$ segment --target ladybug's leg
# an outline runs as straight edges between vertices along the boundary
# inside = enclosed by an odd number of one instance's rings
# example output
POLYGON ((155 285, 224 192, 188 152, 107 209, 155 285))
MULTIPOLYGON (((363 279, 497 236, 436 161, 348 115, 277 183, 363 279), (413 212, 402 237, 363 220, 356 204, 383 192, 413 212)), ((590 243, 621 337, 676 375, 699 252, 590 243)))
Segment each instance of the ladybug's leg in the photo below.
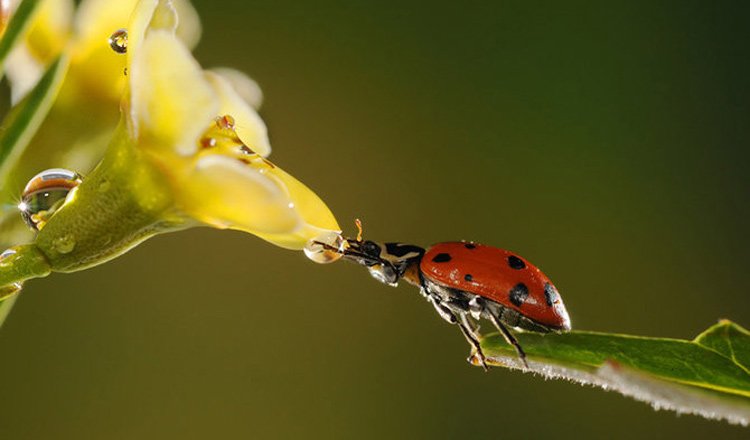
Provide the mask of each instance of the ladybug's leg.
POLYGON ((475 351, 483 368, 487 371, 488 367, 485 361, 485 357, 483 353, 478 339, 469 326, 465 323, 466 319, 465 314, 459 313, 460 319, 457 315, 457 313, 453 311, 444 304, 440 297, 434 294, 428 294, 427 298, 430 303, 432 303, 438 313, 443 319, 452 324, 457 324, 461 330, 463 335, 475 351))
POLYGON ((458 321, 455 315, 449 308, 445 306, 440 298, 436 295, 432 294, 428 294, 427 297, 428 301, 432 304, 440 316, 445 320, 451 324, 457 324, 458 321))
POLYGON ((489 370, 488 366, 478 338, 473 332, 464 322, 465 318, 462 316, 463 319, 458 320, 457 323, 463 334, 466 339, 473 348, 478 359, 485 371, 489 370))
POLYGON ((516 351, 519 358, 528 370, 529 366, 526 359, 526 355, 521 346, 517 340, 513 335, 499 320, 494 314, 488 311, 487 315, 493 324, 500 332, 508 343, 514 347, 516 351))
POLYGON ((460 313, 459 316, 461 323, 471 330, 472 334, 478 335, 480 327, 478 323, 474 320, 470 318, 472 317, 466 313, 460 313))

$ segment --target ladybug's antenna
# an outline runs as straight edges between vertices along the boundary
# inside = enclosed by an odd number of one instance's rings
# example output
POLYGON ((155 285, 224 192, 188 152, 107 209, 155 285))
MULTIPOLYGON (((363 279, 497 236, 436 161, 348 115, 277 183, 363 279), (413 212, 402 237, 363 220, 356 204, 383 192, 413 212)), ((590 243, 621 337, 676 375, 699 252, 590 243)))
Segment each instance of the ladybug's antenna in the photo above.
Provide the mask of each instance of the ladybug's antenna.
POLYGON ((363 232, 363 228, 361 220, 358 218, 356 219, 355 220, 355 224, 358 230, 358 231, 356 239, 357 243, 362 241, 363 232))

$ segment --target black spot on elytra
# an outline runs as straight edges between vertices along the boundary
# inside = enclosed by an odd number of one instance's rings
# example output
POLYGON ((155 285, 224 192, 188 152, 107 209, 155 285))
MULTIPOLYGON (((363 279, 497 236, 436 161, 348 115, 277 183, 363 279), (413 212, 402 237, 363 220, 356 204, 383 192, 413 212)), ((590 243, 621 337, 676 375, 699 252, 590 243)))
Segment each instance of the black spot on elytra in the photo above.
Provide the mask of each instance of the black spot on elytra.
POLYGON ((512 304, 519 307, 525 302, 529 294, 528 289, 526 285, 522 283, 518 283, 510 290, 509 294, 509 298, 512 304))
POLYGON ((470 274, 466 274, 464 277, 465 281, 471 282, 472 280, 473 282, 473 276, 470 274))
POLYGON ((442 263, 451 261, 452 257, 451 258, 450 254, 444 253, 440 253, 433 257, 432 261, 436 263, 442 263))
POLYGON ((518 257, 514 255, 512 255, 508 257, 508 263, 511 268, 516 270, 520 270, 525 268, 526 266, 523 260, 518 257))
POLYGON ((545 283, 544 290, 545 297, 547 305, 549 306, 553 306, 553 304, 557 301, 558 297, 558 293, 555 288, 554 286, 553 286, 549 283, 545 283))
POLYGON ((466 243, 464 244, 465 248, 466 248, 471 250, 476 248, 476 245, 472 243, 466 243))

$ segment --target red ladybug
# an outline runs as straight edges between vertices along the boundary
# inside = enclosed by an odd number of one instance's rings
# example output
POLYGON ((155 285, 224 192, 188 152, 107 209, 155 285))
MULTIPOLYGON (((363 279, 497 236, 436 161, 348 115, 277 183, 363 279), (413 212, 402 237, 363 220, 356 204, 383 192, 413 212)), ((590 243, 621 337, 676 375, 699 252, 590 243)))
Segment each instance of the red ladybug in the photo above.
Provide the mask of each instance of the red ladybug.
POLYGON ((347 239, 346 244, 339 252, 347 259, 367 267, 373 277, 393 287, 402 279, 419 287, 422 294, 445 320, 458 326, 475 351, 481 364, 486 368, 485 359, 480 346, 477 320, 481 318, 488 319, 515 348, 521 361, 527 366, 525 353, 516 339, 506 326, 536 332, 569 331, 571 327, 569 316, 557 290, 550 280, 536 267, 510 251, 469 242, 447 242, 437 244, 426 250, 418 246, 399 243, 379 243, 359 238, 347 239))

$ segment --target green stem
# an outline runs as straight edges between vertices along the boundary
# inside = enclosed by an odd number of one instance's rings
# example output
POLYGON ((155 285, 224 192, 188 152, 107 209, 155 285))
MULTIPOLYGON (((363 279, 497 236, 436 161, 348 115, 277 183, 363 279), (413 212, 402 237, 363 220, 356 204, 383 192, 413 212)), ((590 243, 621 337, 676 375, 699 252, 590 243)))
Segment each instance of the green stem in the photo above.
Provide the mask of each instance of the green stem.
POLYGON ((185 228, 190 225, 174 209, 174 203, 168 183, 144 153, 134 147, 125 127, 122 123, 118 128, 103 160, 75 191, 38 234, 35 243, 47 258, 52 270, 58 272, 73 272, 103 263, 122 254, 146 239, 158 233, 185 228))
POLYGON ((28 244, 11 248, 6 256, 0 259, 0 289, 0 299, 11 295, 20 289, 20 283, 29 279, 47 276, 51 271, 50 265, 45 256, 35 244, 28 244))

